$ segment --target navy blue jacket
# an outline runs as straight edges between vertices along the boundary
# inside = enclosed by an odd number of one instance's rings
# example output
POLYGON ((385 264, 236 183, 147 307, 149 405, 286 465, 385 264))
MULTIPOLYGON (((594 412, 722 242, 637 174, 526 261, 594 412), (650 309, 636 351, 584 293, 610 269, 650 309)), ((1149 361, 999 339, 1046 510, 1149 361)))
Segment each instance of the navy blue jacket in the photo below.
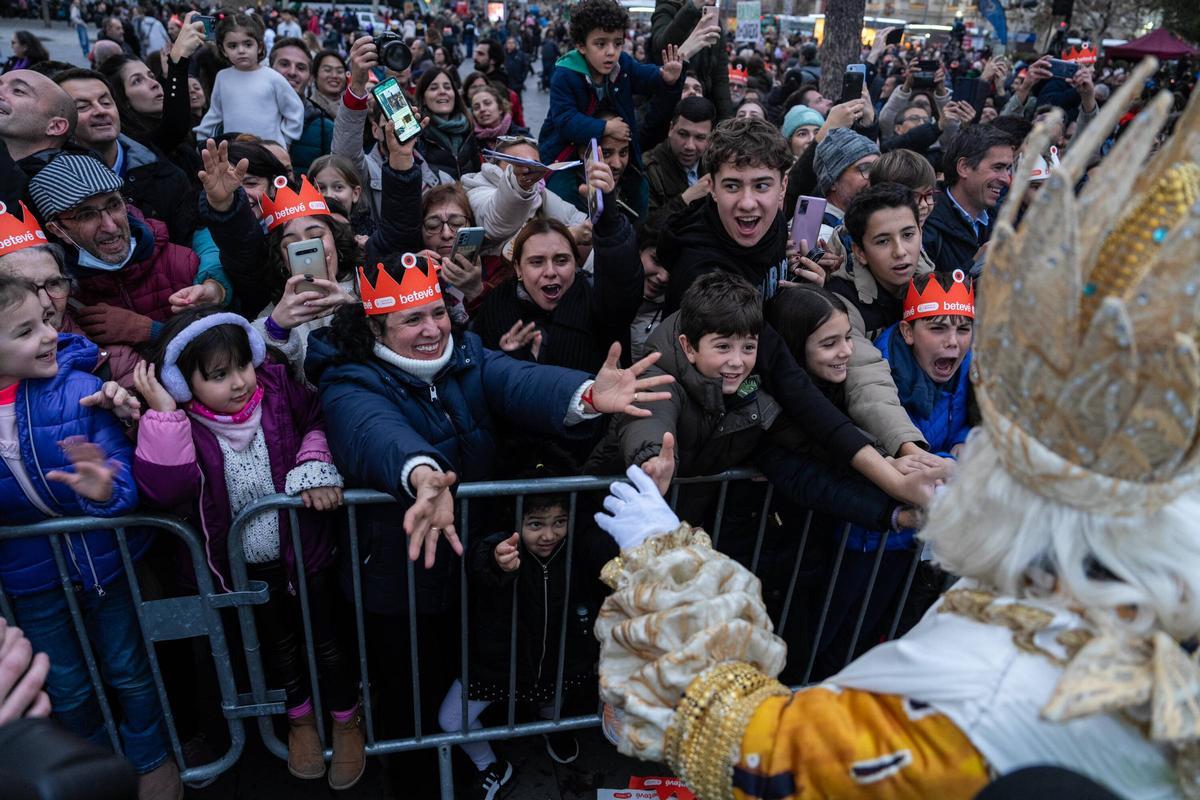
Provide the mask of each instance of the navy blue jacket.
MULTIPOLYGON (((80 399, 100 389, 101 381, 90 373, 97 363, 99 349, 82 336, 60 333, 58 343, 58 373, 52 378, 22 380, 18 389, 15 406, 21 461, 41 503, 59 516, 115 517, 132 511, 139 501, 132 474, 133 448, 118 421, 110 413, 80 406, 80 399), (121 465, 114 477, 113 494, 107 503, 98 503, 77 495, 67 485, 44 478, 51 470, 74 470, 59 443, 75 435, 100 446, 108 458, 121 465)), ((16 596, 46 591, 61 586, 50 543, 45 537, 0 540, 0 580, 6 593, 16 596)), ((110 585, 123 575, 121 556, 114 534, 104 531, 91 531, 64 537, 67 566, 72 580, 89 590, 110 585)), ((0 459, 0 517, 5 525, 26 525, 49 519, 25 494, 5 462, 0 459)), ((151 534, 128 531, 128 544, 134 558, 140 557, 150 542, 151 534)))
MULTIPOLYGON (((497 452, 495 415, 518 427, 556 437, 589 438, 594 432, 594 424, 563 425, 570 401, 582 383, 590 377, 587 373, 516 360, 498 351, 486 350, 476 334, 456 331, 452 357, 431 385, 374 357, 365 363, 344 361, 329 340, 329 328, 310 334, 305 365, 306 377, 318 386, 326 420, 327 437, 333 457, 347 484, 392 494, 406 505, 411 501, 401 481, 404 464, 415 456, 430 456, 446 471, 455 471, 460 482, 495 478, 497 452)), ((364 598, 369 611, 393 615, 407 608, 407 541, 395 510, 377 507, 358 514, 364 598)), ((415 565, 418 612, 445 611, 453 589, 450 548, 441 539, 434 569, 425 571, 422 562, 415 565)))
MULTIPOLYGON (((906 369, 921 369, 913 364, 910 368, 897 363, 895 349, 908 347, 899 332, 899 322, 884 330, 875 342, 884 358, 892 365, 901 402, 935 454, 949 458, 951 448, 966 441, 971 428, 968 415, 970 384, 968 377, 972 354, 969 350, 954 377, 946 384, 939 387, 927 414, 913 393, 905 389, 915 384, 900 371, 906 369)), ((878 547, 880 533, 856 526, 851 529, 847 547, 851 551, 874 552, 878 547)), ((915 534, 914 529, 905 529, 889 536, 885 550, 911 549, 915 534)))
POLYGON ((636 95, 652 95, 662 91, 673 95, 676 103, 682 92, 682 78, 670 87, 662 83, 659 66, 637 63, 628 53, 621 52, 615 78, 606 78, 605 99, 599 100, 583 56, 577 49, 573 49, 558 60, 550 84, 550 99, 549 108, 539 136, 541 160, 546 163, 553 161, 567 148, 571 148, 573 159, 575 149, 593 138, 599 140, 603 135, 606 122, 598 117, 601 111, 610 109, 619 115, 630 127, 632 134, 630 163, 640 169, 642 165, 634 100, 636 95))

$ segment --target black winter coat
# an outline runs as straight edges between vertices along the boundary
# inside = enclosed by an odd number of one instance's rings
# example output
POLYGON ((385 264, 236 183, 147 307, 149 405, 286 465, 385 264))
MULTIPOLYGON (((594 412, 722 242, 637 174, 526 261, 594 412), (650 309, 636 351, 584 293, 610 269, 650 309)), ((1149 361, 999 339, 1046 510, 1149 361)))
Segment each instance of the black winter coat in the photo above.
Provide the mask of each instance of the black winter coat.
POLYGON ((933 261, 938 272, 950 272, 960 268, 969 273, 979 247, 989 240, 997 215, 994 209, 989 211, 989 224, 982 236, 977 236, 972 226, 955 206, 948 193, 944 191, 938 195, 934 209, 924 224, 922 234, 924 250, 933 261))
MULTIPOLYGON (((518 321, 535 322, 543 337, 537 362, 595 373, 601 368, 613 341, 621 342, 624 361, 628 362, 630 325, 641 304, 644 274, 631 226, 607 195, 605 211, 594 228, 594 277, 590 283, 584 272, 577 272, 573 283, 554 310, 548 312, 518 294, 519 280, 513 277, 488 294, 472 324, 487 348, 500 349, 500 338, 518 321)), ((535 361, 529 347, 509 354, 516 358, 535 361)))
POLYGON ((552 555, 542 560, 520 545, 520 567, 511 573, 500 570, 493 556, 494 547, 512 534, 503 531, 476 541, 469 549, 467 567, 468 590, 470 599, 469 680, 508 685, 512 619, 512 593, 515 585, 518 596, 516 662, 518 687, 553 684, 557 676, 559 646, 563 613, 567 616, 563 676, 592 673, 600 649, 592 631, 604 591, 597 577, 605 563, 620 553, 614 539, 590 526, 579 526, 574 533, 570 594, 567 598, 567 538, 562 541, 552 555))

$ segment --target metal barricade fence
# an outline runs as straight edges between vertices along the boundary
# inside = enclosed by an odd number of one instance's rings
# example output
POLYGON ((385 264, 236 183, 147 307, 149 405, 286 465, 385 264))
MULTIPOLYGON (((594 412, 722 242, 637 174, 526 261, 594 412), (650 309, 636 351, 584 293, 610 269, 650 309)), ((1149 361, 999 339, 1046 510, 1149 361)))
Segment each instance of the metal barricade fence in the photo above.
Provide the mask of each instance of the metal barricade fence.
MULTIPOLYGON (((0 540, 46 535, 111 743, 120 751, 119 736, 68 569, 62 537, 87 531, 111 530, 116 536, 174 755, 185 781, 196 783, 216 777, 237 762, 245 743, 244 718, 257 717, 260 734, 269 751, 285 759, 288 745, 276 735, 273 719, 285 713, 284 690, 269 688, 253 607, 269 602, 269 591, 263 582, 250 580, 242 538, 249 523, 262 512, 285 512, 289 519, 313 703, 321 740, 331 756, 313 641, 309 592, 297 512, 303 508, 302 498, 275 495, 252 502, 231 523, 228 541, 233 591, 216 591, 203 539, 193 528, 175 517, 139 514, 107 519, 77 517, 15 527, 0 527, 0 540), (154 643, 206 636, 211 649, 223 714, 229 729, 230 747, 215 761, 186 769, 154 643), (127 542, 128 528, 154 528, 183 541, 195 569, 196 595, 145 600, 127 542), (241 635, 250 692, 239 694, 219 609, 235 607, 241 635)), ((358 529, 360 507, 400 504, 392 496, 368 490, 347 490, 345 498, 349 552, 339 555, 350 566, 362 709, 368 756, 437 748, 442 800, 454 798, 452 746, 600 726, 600 712, 563 717, 565 659, 579 495, 605 492, 616 478, 587 476, 526 481, 497 481, 461 484, 457 489, 457 529, 466 554, 472 540, 473 501, 509 497, 515 501, 514 531, 522 528, 524 498, 529 495, 566 494, 569 502, 565 553, 565 599, 557 621, 558 638, 553 710, 549 720, 517 721, 517 622, 520 604, 515 583, 512 595, 512 627, 509 633, 508 697, 504 724, 468 729, 470 596, 466 557, 457 561, 459 588, 459 671, 462 727, 456 731, 428 731, 422 722, 421 660, 417 651, 416 565, 407 560, 407 612, 413 716, 410 735, 390 739, 378 737, 368 647, 358 529)), ((705 477, 676 480, 667 498, 674 509, 684 488, 715 504, 705 526, 720 551, 727 522, 730 486, 762 487, 753 542, 747 566, 758 575, 764 563, 779 569, 779 553, 764 551, 774 499, 773 488, 751 470, 740 469, 705 477)), ((803 563, 814 540, 827 532, 813 529, 814 512, 809 511, 798 531, 785 532, 785 541, 797 543, 778 611, 772 611, 776 631, 784 634, 792 617, 814 610, 796 607, 803 563)), ((847 548, 850 526, 844 525, 827 574, 822 575, 821 607, 798 685, 808 684, 816 666, 847 548)), ((889 538, 884 533, 877 547, 842 664, 850 662, 857 648, 889 538)), ((896 607, 885 638, 894 637, 920 562, 920 547, 913 552, 899 594, 888 605, 896 607)), ((12 623, 16 617, 0 584, 0 612, 12 623)), ((403 537, 402 512, 395 515, 395 536, 403 537)), ((449 685, 443 674, 425 678, 449 685)))
MULTIPOLYGON (((266 590, 260 586, 249 586, 243 592, 225 593, 215 591, 199 535, 193 528, 177 518, 145 514, 134 514, 111 518, 76 517, 51 520, 24 526, 0 527, 0 542, 31 537, 46 537, 50 548, 76 636, 109 739, 115 752, 121 752, 121 740, 96 653, 76 594, 77 590, 68 568, 64 537, 108 529, 115 537, 166 726, 170 748, 186 782, 202 783, 214 778, 237 763, 245 744, 244 718, 266 713, 237 692, 226 638, 219 614, 221 608, 266 602, 266 590), (212 654, 223 714, 227 722, 230 744, 224 755, 209 763, 184 769, 183 752, 154 644, 195 637, 206 637, 212 654), (197 594, 146 600, 127 539, 130 528, 159 530, 180 540, 187 549, 195 569, 197 594)), ((0 582, 0 612, 11 625, 19 622, 13 603, 0 582)))

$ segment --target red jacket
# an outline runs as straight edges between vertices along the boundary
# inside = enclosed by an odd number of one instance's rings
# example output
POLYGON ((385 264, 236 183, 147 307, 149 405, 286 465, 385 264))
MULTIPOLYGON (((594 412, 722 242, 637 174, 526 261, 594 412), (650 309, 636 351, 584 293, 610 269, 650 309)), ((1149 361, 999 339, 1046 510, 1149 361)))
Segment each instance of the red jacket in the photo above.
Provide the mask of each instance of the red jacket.
POLYGON ((137 209, 127 206, 131 232, 135 240, 133 258, 126 266, 111 273, 83 268, 76 263, 77 251, 68 253, 68 267, 78 280, 78 289, 73 296, 86 306, 105 304, 131 310, 158 322, 166 321, 172 315, 168 299, 174 292, 194 284, 200 260, 193 250, 170 242, 167 226, 157 220, 144 218, 137 209))

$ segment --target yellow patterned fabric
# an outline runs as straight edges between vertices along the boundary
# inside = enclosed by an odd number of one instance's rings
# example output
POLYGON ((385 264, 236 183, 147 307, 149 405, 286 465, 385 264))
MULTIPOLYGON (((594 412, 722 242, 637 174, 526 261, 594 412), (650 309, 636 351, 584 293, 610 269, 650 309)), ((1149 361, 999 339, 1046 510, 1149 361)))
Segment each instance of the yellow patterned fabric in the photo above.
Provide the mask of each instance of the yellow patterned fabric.
POLYGON ((822 685, 798 692, 788 697, 773 697, 759 704, 742 738, 741 755, 733 770, 733 797, 737 800, 814 800, 818 798, 863 798, 870 800, 938 799, 973 798, 990 780, 986 763, 964 734, 949 719, 928 706, 896 695, 883 695, 822 685))

